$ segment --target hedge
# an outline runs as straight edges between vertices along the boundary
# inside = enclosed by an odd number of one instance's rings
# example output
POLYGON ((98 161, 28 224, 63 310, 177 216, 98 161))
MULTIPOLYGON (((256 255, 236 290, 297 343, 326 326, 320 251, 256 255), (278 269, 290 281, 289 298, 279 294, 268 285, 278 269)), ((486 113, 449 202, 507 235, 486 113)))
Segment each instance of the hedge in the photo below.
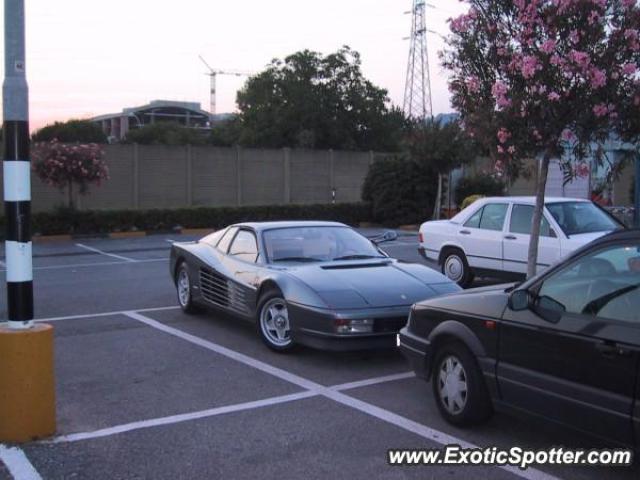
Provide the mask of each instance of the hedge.
MULTIPOLYGON (((205 228, 218 229, 230 224, 248 221, 301 220, 332 220, 354 225, 371 220, 370 207, 364 203, 344 203, 346 204, 290 205, 232 207, 204 207, 173 209, 85 211, 62 209, 52 212, 33 213, 32 218, 32 234, 37 235, 55 235, 66 234, 85 235, 127 231, 153 231, 160 232, 173 231, 180 228, 205 228)), ((5 233, 5 218, 0 216, 0 232, 5 233)))

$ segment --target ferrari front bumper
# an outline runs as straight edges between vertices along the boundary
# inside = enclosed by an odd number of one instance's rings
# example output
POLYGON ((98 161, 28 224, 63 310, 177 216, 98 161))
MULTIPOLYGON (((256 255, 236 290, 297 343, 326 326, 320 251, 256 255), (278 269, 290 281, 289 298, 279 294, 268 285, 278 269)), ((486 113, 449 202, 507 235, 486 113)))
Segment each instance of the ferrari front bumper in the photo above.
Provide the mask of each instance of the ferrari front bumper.
POLYGON ((347 351, 392 348, 397 346, 396 339, 398 332, 406 323, 411 305, 392 307, 337 311, 294 304, 290 302, 288 306, 290 318, 293 326, 292 337, 296 343, 319 349, 335 351, 347 351), (372 331, 367 333, 342 333, 338 331, 337 325, 346 321, 372 319, 372 331))

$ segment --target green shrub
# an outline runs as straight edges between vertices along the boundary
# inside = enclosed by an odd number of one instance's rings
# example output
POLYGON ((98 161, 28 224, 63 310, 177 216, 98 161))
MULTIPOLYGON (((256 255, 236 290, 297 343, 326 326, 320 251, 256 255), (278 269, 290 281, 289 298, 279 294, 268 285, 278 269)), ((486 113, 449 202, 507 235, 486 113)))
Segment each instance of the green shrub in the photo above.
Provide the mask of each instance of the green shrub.
POLYGON ((464 199, 460 207, 461 211, 467 207, 472 204, 479 199, 484 198, 484 195, 470 195, 464 199))
POLYGON ((371 205, 371 215, 375 222, 390 226, 420 223, 431 217, 437 188, 437 176, 432 170, 420 163, 402 158, 388 158, 375 162, 370 168, 364 183, 362 197, 364 201, 371 205))
MULTIPOLYGON (((101 234, 120 231, 149 231, 164 232, 182 228, 205 228, 218 229, 230 224, 249 221, 294 220, 330 220, 355 225, 361 222, 372 221, 368 205, 361 203, 345 204, 253 206, 249 207, 220 207, 216 208, 204 207, 176 209, 87 211, 63 208, 50 212, 41 212, 32 214, 32 231, 34 235, 83 234, 101 234)), ((0 231, 4 232, 4 217, 0 217, 0 231)))
POLYGON ((472 195, 493 196, 502 196, 504 193, 505 187, 504 183, 490 175, 477 175, 479 176, 465 178, 461 179, 455 189, 455 197, 457 205, 461 205, 464 199, 472 195))

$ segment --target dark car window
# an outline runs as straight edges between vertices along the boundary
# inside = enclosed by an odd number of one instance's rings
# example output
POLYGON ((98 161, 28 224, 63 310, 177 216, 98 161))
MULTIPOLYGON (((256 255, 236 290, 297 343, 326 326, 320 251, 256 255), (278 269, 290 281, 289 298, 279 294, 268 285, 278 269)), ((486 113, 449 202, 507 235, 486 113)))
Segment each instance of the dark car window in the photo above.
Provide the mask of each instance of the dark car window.
POLYGON ((551 214, 567 236, 594 232, 609 231, 621 228, 621 225, 607 213, 599 208, 591 202, 559 202, 546 204, 546 208, 551 214))
POLYGON ((257 243, 255 235, 251 232, 247 230, 240 230, 233 241, 233 242, 229 251, 229 255, 230 255, 248 262, 256 262, 258 255, 257 243))
POLYGON ((640 241, 622 246, 607 247, 594 253, 584 256, 553 275, 544 281, 538 293, 539 298, 546 298, 558 303, 566 312, 640 323, 640 241))
MULTIPOLYGON (((525 234, 529 235, 531 231, 534 207, 530 205, 523 205, 517 204, 513 206, 510 222, 509 231, 513 233, 525 234)), ((540 228, 540 234, 544 236, 550 236, 550 225, 544 216, 542 217, 540 228)))
POLYGON ((499 231, 503 229, 505 219, 508 206, 507 204, 499 203, 494 204, 487 204, 472 216, 465 224, 466 227, 476 228, 499 231))
POLYGON ((237 227, 230 227, 217 244, 217 248, 224 253, 227 253, 230 243, 238 229, 237 227))

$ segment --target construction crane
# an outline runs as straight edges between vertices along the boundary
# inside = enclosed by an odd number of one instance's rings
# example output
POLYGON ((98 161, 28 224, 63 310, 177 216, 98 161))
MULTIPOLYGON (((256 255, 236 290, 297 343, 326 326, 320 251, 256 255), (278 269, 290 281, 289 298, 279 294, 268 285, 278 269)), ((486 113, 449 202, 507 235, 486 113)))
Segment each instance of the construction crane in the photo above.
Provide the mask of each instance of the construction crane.
POLYGON ((209 69, 209 73, 205 73, 210 77, 210 110, 211 120, 216 113, 216 93, 217 75, 228 75, 240 77, 243 76, 249 76, 253 75, 253 72, 243 71, 236 71, 213 69, 205 60, 200 54, 199 58, 205 66, 209 69))

